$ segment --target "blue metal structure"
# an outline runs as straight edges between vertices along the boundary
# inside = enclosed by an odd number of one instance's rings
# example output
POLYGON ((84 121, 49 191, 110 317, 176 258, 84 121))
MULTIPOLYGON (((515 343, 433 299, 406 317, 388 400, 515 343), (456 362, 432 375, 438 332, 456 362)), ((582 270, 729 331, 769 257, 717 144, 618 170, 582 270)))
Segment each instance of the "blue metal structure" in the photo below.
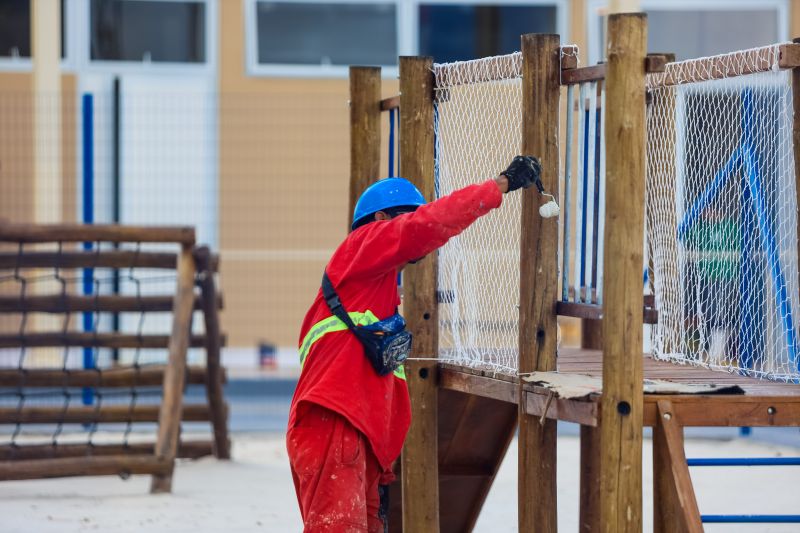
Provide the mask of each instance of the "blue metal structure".
MULTIPOLYGON (((93 96, 90 92, 82 95, 82 164, 83 168, 82 179, 82 223, 87 224, 94 224, 94 159, 93 96)), ((92 295, 94 289, 93 284, 94 274, 92 268, 84 268, 82 274, 82 291, 84 295, 92 295)), ((85 369, 95 368, 93 353, 93 349, 89 347, 83 347, 83 365, 85 369)), ((92 312, 82 312, 82 327, 85 332, 91 332, 94 328, 92 312)), ((84 405, 92 405, 94 397, 94 390, 88 387, 82 389, 82 401, 84 405)), ((90 242, 83 242, 83 250, 91 250, 94 244, 90 242)))

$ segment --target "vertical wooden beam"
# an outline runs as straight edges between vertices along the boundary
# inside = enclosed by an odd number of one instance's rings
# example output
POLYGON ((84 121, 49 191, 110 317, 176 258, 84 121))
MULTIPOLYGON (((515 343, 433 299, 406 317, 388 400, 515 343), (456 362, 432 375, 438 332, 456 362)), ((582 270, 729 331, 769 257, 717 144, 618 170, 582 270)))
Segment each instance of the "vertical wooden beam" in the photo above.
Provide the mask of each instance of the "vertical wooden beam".
POLYGON ((227 414, 227 406, 224 399, 222 368, 220 359, 221 341, 217 291, 213 271, 211 267, 211 255, 208 247, 203 246, 196 249, 194 253, 198 276, 198 283, 201 291, 202 307, 205 328, 206 350, 206 368, 207 372, 206 389, 214 438, 214 452, 216 457, 220 459, 230 459, 230 441, 228 437, 227 414))
POLYGON ((670 533, 676 531, 691 533, 702 533, 703 529, 701 518, 690 476, 684 449, 683 429, 676 420, 670 401, 657 401, 658 419, 653 428, 654 533, 670 533))
MULTIPOLYGON (((537 191, 533 188, 522 191, 520 283, 519 373, 556 370, 557 330, 555 308, 558 270, 557 263, 558 237, 557 218, 543 219, 538 212, 541 200, 537 191)), ((557 196, 559 159, 558 149, 560 78, 560 39, 558 35, 528 34, 520 39, 523 58, 523 95, 522 102, 523 124, 522 153, 540 157, 543 166, 542 181, 546 190, 557 196)), ((543 422, 525 412, 524 394, 520 388, 519 416, 518 517, 520 531, 550 532, 557 530, 556 487, 556 421, 547 419, 543 422)))
POLYGON ((177 287, 174 301, 172 330, 169 345, 169 357, 164 376, 163 395, 159 413, 159 425, 154 452, 156 456, 170 463, 169 473, 152 476, 151 493, 171 492, 172 476, 179 438, 183 396, 185 383, 186 361, 194 302, 194 290, 195 263, 192 251, 192 244, 184 244, 178 258, 177 273, 177 287))
MULTIPOLYGON (((405 365, 412 410, 412 420, 402 456, 403 530, 411 532, 434 532, 439 530, 438 462, 437 365, 431 361, 415 361, 405 365)), ((428 57, 400 57, 400 83, 401 101, 400 124, 400 168, 403 175, 414 183, 429 202, 434 198, 433 61, 428 57)), ((414 338, 413 357, 436 358, 438 353, 438 320, 436 290, 437 265, 436 254, 431 254, 418 263, 407 267, 404 272, 404 314, 414 338)))
POLYGON ((600 445, 600 427, 581 426, 580 431, 580 500, 579 533, 596 533, 600 531, 601 527, 599 516, 600 478, 599 467, 600 445))
POLYGON ((607 49, 606 106, 606 211, 604 262, 603 336, 604 342, 600 472, 601 486, 601 520, 603 531, 618 533, 642 532, 642 432, 643 398, 642 382, 643 326, 642 322, 643 295, 641 275, 643 265, 645 154, 645 63, 647 36, 647 18, 643 13, 611 15, 608 20, 609 36, 607 49))
POLYGON ((349 70, 350 90, 350 178, 348 232, 352 223, 352 217, 356 202, 365 188, 378 179, 380 162, 380 129, 381 71, 380 67, 351 66, 349 70))

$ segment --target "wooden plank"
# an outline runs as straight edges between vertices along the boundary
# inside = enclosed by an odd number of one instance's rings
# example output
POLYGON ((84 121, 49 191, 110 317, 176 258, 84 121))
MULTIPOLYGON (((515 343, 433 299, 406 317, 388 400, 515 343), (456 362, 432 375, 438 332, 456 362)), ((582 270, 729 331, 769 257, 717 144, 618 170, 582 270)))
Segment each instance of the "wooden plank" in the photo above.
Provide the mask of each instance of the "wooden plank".
POLYGON ((580 500, 579 533, 596 533, 601 531, 599 502, 600 494, 600 475, 599 468, 600 446, 600 428, 582 425, 580 429, 580 500))
POLYGON ((657 402, 658 420, 653 429, 654 518, 654 533, 669 533, 675 531, 691 533, 702 533, 703 529, 699 510, 687 463, 684 448, 683 430, 668 400, 661 400, 657 402))
POLYGON ((440 388, 493 399, 509 403, 517 403, 518 399, 518 386, 512 382, 502 380, 489 377, 470 374, 440 367, 439 370, 439 386, 440 388))
MULTIPOLYGON (((23 445, 6 445, 0 446, 0 461, 12 461, 74 457, 82 457, 116 455, 153 455, 154 443, 143 443, 137 442, 126 444, 59 444, 55 446, 51 444, 23 445)), ((178 458, 196 459, 207 456, 212 455, 214 444, 211 440, 192 440, 179 443, 178 458)))
MULTIPOLYGON (((57 267, 63 269, 90 268, 136 268, 175 269, 177 262, 177 254, 166 252, 150 252, 131 250, 76 251, 66 250, 60 252, 52 251, 35 251, 25 249, 21 252, 0 251, 0 269, 35 268, 52 268, 57 267)), ((217 271, 218 255, 212 257, 212 270, 217 271)))
POLYGON ((394 109, 398 109, 400 105, 400 95, 396 95, 385 99, 380 100, 380 109, 382 112, 387 111, 394 109))
POLYGON ((737 427, 747 426, 758 427, 800 427, 800 396, 780 396, 702 395, 645 395, 643 424, 647 426, 653 426, 658 422, 657 401, 668 400, 672 405, 672 411, 682 426, 737 427))
MULTIPOLYGON (((603 320, 603 309, 602 305, 573 302, 559 301, 556 302, 556 313, 560 316, 567 316, 585 319, 596 320, 603 320)), ((642 316, 644 324, 654 324, 658 322, 658 311, 652 308, 643 307, 642 316)))
POLYGON ((36 479, 97 475, 117 475, 126 478, 133 474, 141 474, 162 475, 172 469, 171 462, 163 458, 152 456, 144 456, 125 455, 121 456, 89 457, 72 457, 52 459, 23 461, 0 461, 0 481, 36 479))
POLYGON ((642 532, 642 415, 643 407, 642 374, 642 307, 641 274, 643 259, 645 156, 645 79, 644 62, 647 40, 647 18, 643 13, 613 14, 608 17, 608 69, 606 79, 606 107, 608 111, 605 127, 606 145, 606 211, 604 262, 603 336, 604 342, 600 477, 602 484, 600 498, 601 520, 604 532, 642 532))
POLYGON ((381 67, 352 66, 349 71, 350 89, 350 182, 348 228, 348 232, 353 222, 352 217, 357 200, 365 189, 379 178, 381 134, 380 127, 381 99, 381 67))
MULTIPOLYGON (((439 531, 439 495, 437 433, 438 420, 437 381, 437 367, 433 361, 416 361, 406 365, 406 375, 411 403, 412 419, 402 455, 402 476, 403 530, 408 531, 439 531)), ((429 57, 400 57, 400 172, 415 184, 428 201, 435 197, 434 180, 433 87, 433 60, 429 57)), ((404 313, 410 330, 414 335, 414 357, 433 358, 438 355, 438 316, 436 294, 437 267, 436 254, 431 254, 415 264, 408 266, 404 273, 405 296, 404 313)))
POLYGON ((21 243, 64 242, 121 242, 142 243, 148 242, 155 243, 179 243, 185 245, 193 245, 195 241, 195 232, 193 227, 162 227, 110 225, 97 224, 93 225, 71 224, 12 224, 7 223, 0 225, 0 241, 21 243))
MULTIPOLYGON (((138 367, 121 367, 98 370, 90 369, 21 369, 0 369, 0 387, 119 387, 160 386, 163 382, 165 365, 145 365, 138 367)), ((197 365, 188 367, 186 380, 188 384, 206 384, 206 368, 197 365)), ((223 374, 223 383, 225 379, 223 374)))
MULTIPOLYGON (((53 332, 40 333, 8 334, 0 335, 0 348, 27 347, 80 347, 125 348, 167 348, 170 342, 171 337, 167 335, 141 335, 114 333, 53 332)), ((206 342, 204 335, 191 335, 190 347, 204 347, 206 342)), ((187 303, 191 312, 193 305, 193 298, 187 303)))
MULTIPOLYGON (((603 80, 606 76, 606 64, 602 63, 597 65, 574 69, 566 71, 562 71, 561 78, 561 85, 567 85, 576 84, 603 80)), ((650 73, 657 73, 665 71, 668 58, 662 54, 650 54, 645 57, 645 72, 650 73)))
POLYGON ((151 493, 171 492, 172 475, 179 437, 185 376, 187 350, 189 346, 194 292, 194 280, 196 268, 191 246, 184 245, 178 260, 177 279, 172 329, 169 345, 169 357, 164 379, 162 400, 159 416, 159 424, 155 449, 155 455, 169 464, 170 468, 168 472, 157 474, 151 478, 151 493))
POLYGON ((779 45, 779 59, 778 64, 779 68, 787 69, 791 68, 792 69, 800 67, 800 45, 800 41, 794 39, 792 44, 787 43, 779 45))
POLYGON ((457 62, 437 67, 436 82, 437 91, 451 87, 497 81, 501 80, 518 78, 522 60, 520 53, 512 53, 493 57, 490 63, 471 61, 457 62))
MULTIPOLYGON (((6 296, 0 297, 0 313, 14 313, 31 312, 48 313, 95 312, 172 312, 173 297, 167 295, 147 296, 101 295, 88 296, 65 294, 63 295, 43 295, 25 296, 25 298, 6 296)), ((193 308, 197 310, 201 309, 201 302, 199 294, 194 300, 193 308)), ((221 299, 217 299, 216 304, 217 308, 221 307, 222 303, 221 299)))
POLYGON ((565 70, 574 69, 578 67, 578 55, 579 51, 577 45, 566 45, 561 47, 561 60, 560 69, 565 70))
POLYGON ((526 400, 525 407, 526 413, 540 422, 542 416, 549 420, 560 420, 588 426, 597 426, 597 403, 593 401, 563 399, 552 397, 550 392, 537 392, 526 390, 524 392, 526 400))
MULTIPOLYGON (((540 198, 536 189, 522 190, 520 263, 519 373, 555 370, 557 334, 555 307, 557 282, 558 222, 556 218, 544 219, 539 215, 540 198)), ((528 34, 521 37, 523 82, 522 117, 522 153, 539 157, 542 163, 542 180, 545 190, 558 196, 559 145, 558 116, 560 89, 560 39, 558 35, 528 34)), ((538 418, 528 413, 526 402, 519 401, 518 527, 520 531, 554 532, 557 528, 556 491, 556 421, 547 419, 541 425, 538 418)), ((523 394, 520 380, 520 399, 523 394)))
POLYGON ((224 370, 221 364, 221 335, 218 308, 214 303, 219 299, 214 278, 214 273, 210 269, 211 252, 206 246, 195 250, 195 259, 198 272, 197 280, 201 290, 202 303, 206 340, 206 365, 208 378, 206 382, 206 389, 211 415, 215 446, 215 456, 220 459, 230 459, 230 441, 228 434, 227 406, 224 397, 223 385, 224 381, 224 370))
MULTIPOLYGON (((798 61, 798 66, 792 69, 791 77, 793 114, 792 119, 792 141, 794 161, 796 192, 796 205, 800 205, 800 61, 798 61)), ((795 45, 794 50, 800 49, 800 38, 796 38, 792 40, 795 45)), ((800 233, 798 233, 797 251, 800 250, 800 233)), ((798 228, 800 228, 800 219, 797 220, 798 228)))
MULTIPOLYGON (((33 407, 29 406, 0 408, 0 424, 70 423, 103 423, 126 422, 155 422, 159 420, 159 405, 107 405, 85 406, 73 403, 64 407, 33 407)), ((183 420, 188 421, 203 422, 211 420, 207 405, 186 405, 183 415, 183 420)))

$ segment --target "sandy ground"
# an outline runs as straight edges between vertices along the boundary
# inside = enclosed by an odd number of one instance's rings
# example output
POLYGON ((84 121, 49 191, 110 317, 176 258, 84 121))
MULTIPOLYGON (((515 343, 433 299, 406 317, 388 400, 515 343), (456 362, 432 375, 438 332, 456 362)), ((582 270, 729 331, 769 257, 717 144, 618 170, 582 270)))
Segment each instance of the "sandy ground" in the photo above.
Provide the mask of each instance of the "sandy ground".
MULTIPOLYGON (((34 533, 100 531, 129 532, 199 532, 300 531, 301 525, 281 434, 240 434, 234 436, 234 461, 220 462, 213 459, 182 462, 178 465, 173 495, 148 495, 149 477, 138 476, 126 481, 110 477, 79 478, 1 483, 0 488, 0 531, 34 533)), ((709 514, 754 513, 788 514, 800 512, 800 467, 742 468, 716 468, 692 469, 701 512, 709 514)), ((514 443, 501 469, 475 531, 496 533, 516 531, 516 447, 514 443)), ((579 442, 575 437, 559 436, 559 529, 566 532, 577 531, 579 442)), ((798 456, 800 450, 739 439, 731 441, 687 440, 687 456, 798 456)), ((799 532, 799 525, 762 525, 749 526, 709 525, 706 531, 799 532)), ((645 531, 652 531, 650 445, 645 442, 645 531)))

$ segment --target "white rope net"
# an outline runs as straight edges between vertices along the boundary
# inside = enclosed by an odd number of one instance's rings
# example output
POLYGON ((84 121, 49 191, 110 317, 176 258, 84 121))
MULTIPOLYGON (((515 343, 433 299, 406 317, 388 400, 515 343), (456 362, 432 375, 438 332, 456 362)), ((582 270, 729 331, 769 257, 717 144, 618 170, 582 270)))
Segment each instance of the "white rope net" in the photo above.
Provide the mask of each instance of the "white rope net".
MULTIPOLYGON (((506 195, 503 207, 488 214, 440 249, 438 259, 440 359, 467 366, 481 367, 505 373, 516 373, 518 366, 520 195, 506 195)), ((437 196, 446 195, 462 187, 496 177, 521 150, 521 53, 472 61, 435 65, 435 119, 437 196)))
POLYGON ((777 46, 670 64, 664 73, 647 76, 652 103, 648 108, 648 174, 646 191, 648 238, 652 286, 660 319, 652 330, 653 355, 660 359, 788 382, 800 378, 797 335, 800 301, 798 297, 797 206, 792 141, 792 97, 789 71, 778 71, 779 50, 777 46))

